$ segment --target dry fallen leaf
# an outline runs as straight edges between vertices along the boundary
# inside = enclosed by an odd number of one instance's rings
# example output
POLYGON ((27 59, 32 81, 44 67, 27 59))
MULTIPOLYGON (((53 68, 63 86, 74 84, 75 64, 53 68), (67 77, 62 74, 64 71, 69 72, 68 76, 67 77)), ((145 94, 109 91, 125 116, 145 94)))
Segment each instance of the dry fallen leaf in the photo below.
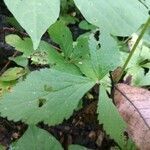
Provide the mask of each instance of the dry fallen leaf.
POLYGON ((133 140, 137 146, 140 150, 150 150, 150 91, 149 91, 145 89, 134 87, 124 84, 117 84, 115 89, 114 100, 119 111, 124 120, 126 121, 128 129, 127 127, 127 130, 129 135, 133 140))

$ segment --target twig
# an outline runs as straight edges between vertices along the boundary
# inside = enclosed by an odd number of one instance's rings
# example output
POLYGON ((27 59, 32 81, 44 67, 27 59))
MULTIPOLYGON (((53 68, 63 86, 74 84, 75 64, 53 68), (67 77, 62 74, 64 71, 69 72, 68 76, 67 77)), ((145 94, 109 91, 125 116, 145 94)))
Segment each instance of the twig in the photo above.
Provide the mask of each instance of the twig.
POLYGON ((9 32, 21 34, 23 36, 28 36, 28 34, 24 32, 21 32, 14 28, 3 27, 0 31, 1 32, 7 32, 5 31, 9 32))

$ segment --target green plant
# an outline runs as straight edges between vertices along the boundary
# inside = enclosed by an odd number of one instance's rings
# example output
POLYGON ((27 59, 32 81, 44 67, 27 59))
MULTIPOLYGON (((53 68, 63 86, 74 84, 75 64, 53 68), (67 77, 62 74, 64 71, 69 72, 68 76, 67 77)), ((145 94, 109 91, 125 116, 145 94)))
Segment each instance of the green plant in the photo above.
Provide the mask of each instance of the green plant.
MULTIPOLYGON (((48 0, 41 1, 17 0, 15 2, 12 0, 4 0, 7 6, 19 23, 24 28, 31 38, 25 38, 22 40, 18 35, 10 35, 6 36, 6 42, 22 53, 21 59, 33 58, 38 51, 38 54, 45 53, 44 60, 46 59, 46 64, 50 64, 50 69, 43 69, 39 71, 31 72, 24 81, 20 82, 13 88, 11 92, 4 95, 0 103, 0 110, 1 116, 6 117, 10 120, 18 121, 21 120, 31 126, 28 129, 22 138, 14 145, 15 149, 24 149, 26 144, 26 139, 30 140, 30 134, 37 135, 37 137, 33 137, 33 144, 45 137, 48 137, 48 133, 34 126, 38 123, 42 121, 47 124, 52 125, 60 123, 65 119, 69 118, 75 109, 77 109, 81 99, 94 85, 98 84, 100 85, 98 106, 97 111, 99 115, 98 117, 99 121, 103 124, 106 131, 118 144, 120 148, 127 149, 126 143, 127 143, 123 134, 126 126, 113 103, 108 97, 105 90, 110 90, 109 72, 112 71, 122 64, 121 58, 121 54, 127 56, 127 54, 120 52, 114 36, 129 36, 139 28, 145 21, 148 17, 148 12, 145 6, 137 0, 119 0, 115 1, 111 0, 106 1, 102 0, 89 1, 85 3, 85 0, 74 0, 74 2, 85 18, 88 21, 99 28, 92 27, 93 31, 82 35, 74 42, 70 30, 62 20, 56 21, 59 16, 60 1, 48 0), (60 49, 56 49, 53 45, 44 41, 40 41, 41 37, 45 32, 47 30, 52 41, 59 45, 60 49), (95 36, 100 27, 100 34, 96 39, 95 36)), ((150 21, 148 20, 144 27, 129 56, 117 81, 121 78, 133 53, 146 30, 150 21)), ((47 149, 58 142, 51 135, 45 142, 45 149, 47 149), (51 137, 54 140, 50 140, 51 137)), ((62 149, 61 145, 57 144, 53 149, 62 149)), ((149 60, 145 63, 143 65, 149 64, 149 60)), ((144 55, 142 62, 146 59, 144 55)), ((39 60, 43 63, 43 58, 39 60)), ((35 146, 31 145, 30 149, 35 146)))

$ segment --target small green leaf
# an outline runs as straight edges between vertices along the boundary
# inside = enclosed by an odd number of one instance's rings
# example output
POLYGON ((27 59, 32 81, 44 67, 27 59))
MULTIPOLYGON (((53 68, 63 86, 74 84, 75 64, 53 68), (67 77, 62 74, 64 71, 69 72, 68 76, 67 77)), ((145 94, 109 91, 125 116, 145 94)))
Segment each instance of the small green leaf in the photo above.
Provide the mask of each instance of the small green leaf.
POLYGON ((66 24, 62 23, 64 22, 58 21, 56 23, 51 26, 48 30, 48 32, 50 36, 53 40, 55 42, 60 45, 60 47, 64 53, 65 57, 69 58, 73 50, 73 41, 71 32, 67 26, 64 25, 66 24))
POLYGON ((18 56, 16 57, 9 57, 9 60, 14 61, 17 65, 21 66, 26 67, 28 63, 28 59, 26 57, 22 56, 18 56))
POLYGON ((19 83, 14 87, 12 92, 4 95, 0 104, 0 108, 1 116, 7 116, 9 120, 17 121, 21 120, 29 124, 35 124, 42 121, 51 125, 57 124, 62 122, 64 118, 69 118, 72 113, 74 109, 76 109, 80 100, 83 96, 94 84, 94 82, 88 78, 63 72, 51 69, 42 69, 44 70, 32 72, 25 81, 19 83), (65 112, 64 110, 65 107, 65 112))
POLYGON ((80 28, 86 30, 92 30, 96 29, 96 26, 93 25, 84 20, 80 22, 79 25, 80 28))
POLYGON ((30 36, 33 42, 34 48, 36 50, 40 42, 40 40, 42 36, 46 31, 50 25, 52 25, 57 19, 59 15, 60 9, 60 0, 50 0, 52 1, 46 0, 42 0, 44 1, 38 0, 31 0, 33 1, 27 0, 4 0, 4 1, 8 8, 20 24, 26 31, 30 36))
POLYGON ((52 150, 50 149, 55 150, 63 150, 63 149, 60 143, 50 134, 46 131, 35 126, 29 126, 27 130, 21 138, 13 145, 13 149, 16 150, 52 150))
POLYGON ((60 22, 61 20, 64 24, 68 25, 69 24, 74 24, 78 21, 80 21, 78 19, 70 14, 65 14, 59 17, 60 22))
POLYGON ((17 35, 11 34, 7 36, 6 35, 5 41, 6 39, 6 43, 14 47, 15 47, 15 49, 21 52, 23 52, 23 54, 25 57, 29 57, 34 51, 32 44, 32 42, 30 38, 24 38, 23 40, 17 35))
POLYGON ((26 71, 22 68, 18 67, 13 67, 15 68, 10 68, 3 73, 0 77, 0 81, 12 81, 16 80, 22 76, 25 75, 26 71))
POLYGON ((99 93, 100 91, 98 106, 98 118, 101 124, 102 122, 104 129, 105 130, 107 134, 109 134, 111 138, 115 140, 119 145, 121 148, 125 148, 126 141, 125 143, 125 137, 123 136, 125 129, 126 126, 123 120, 119 114, 119 113, 115 107, 116 106, 112 103, 111 99, 108 98, 105 88, 101 85, 100 89, 99 93))

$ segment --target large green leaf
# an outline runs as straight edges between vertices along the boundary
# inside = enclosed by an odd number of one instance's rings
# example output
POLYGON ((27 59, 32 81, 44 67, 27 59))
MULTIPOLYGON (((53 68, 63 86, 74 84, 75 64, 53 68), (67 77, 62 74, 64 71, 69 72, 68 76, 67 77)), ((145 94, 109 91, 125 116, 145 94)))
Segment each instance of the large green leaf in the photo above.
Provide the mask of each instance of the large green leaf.
POLYGON ((22 82, 17 84, 13 89, 13 91, 9 94, 4 95, 0 104, 0 108, 1 116, 5 117, 7 116, 9 120, 17 121, 22 120, 29 124, 35 124, 42 121, 51 125, 62 122, 64 118, 68 118, 72 114, 73 110, 78 106, 79 101, 82 97, 94 84, 94 82, 88 78, 84 77, 61 72, 56 70, 50 69, 42 69, 44 70, 34 72, 29 75, 26 80, 22 82))
POLYGON ((98 105, 98 118, 101 124, 102 122, 104 129, 105 130, 107 134, 109 134, 111 138, 112 138, 118 143, 121 148, 125 148, 125 140, 123 134, 126 126, 123 120, 119 114, 117 110, 118 109, 114 107, 116 106, 112 103, 111 99, 108 98, 105 88, 101 85, 100 89, 100 93, 98 105))
POLYGON ((87 0, 89 1, 81 0, 74 0, 75 3, 87 21, 101 28, 101 29, 105 29, 108 32, 115 35, 126 36, 127 36, 134 32, 144 23, 148 16, 148 11, 144 5, 142 4, 137 0, 106 0, 87 0))
POLYGON ((16 150, 52 150, 50 149, 55 150, 63 150, 63 149, 60 143, 50 134, 46 131, 35 126, 29 126, 27 130, 21 138, 14 144, 13 149, 16 150))
POLYGON ((44 1, 38 0, 14 0, 4 0, 4 1, 8 8, 20 24, 26 31, 30 36, 33 42, 34 48, 35 49, 37 49, 38 46, 42 35, 43 35, 50 25, 52 25, 57 19, 59 15, 60 7, 60 0, 42 0, 44 1))

